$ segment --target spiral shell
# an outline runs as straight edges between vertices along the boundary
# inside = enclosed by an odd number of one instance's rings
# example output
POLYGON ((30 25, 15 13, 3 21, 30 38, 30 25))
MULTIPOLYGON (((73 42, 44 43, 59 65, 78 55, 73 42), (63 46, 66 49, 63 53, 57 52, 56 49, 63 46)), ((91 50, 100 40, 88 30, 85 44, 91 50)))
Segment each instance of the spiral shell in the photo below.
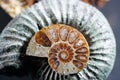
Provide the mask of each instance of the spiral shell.
MULTIPOLYGON (((89 59, 85 67, 84 67, 77 73, 73 74, 63 75, 56 71, 51 68, 51 64, 49 67, 50 62, 43 62, 43 63, 40 67, 36 73, 37 77, 37 79, 42 80, 67 80, 65 79, 72 80, 105 80, 111 71, 113 67, 114 62, 116 53, 116 45, 114 36, 109 24, 101 12, 100 12, 95 8, 78 0, 63 0, 44 0, 34 5, 29 8, 24 12, 11 21, 3 31, 0 36, 0 69, 1 69, 6 66, 11 66, 20 67, 21 62, 19 58, 22 54, 23 53, 27 55, 28 54, 26 51, 28 47, 26 44, 34 38, 33 36, 40 31, 43 27, 52 25, 61 24, 67 25, 72 27, 78 30, 85 38, 89 46, 89 51, 90 51, 89 55, 89 59)), ((44 50, 44 48, 42 52, 46 52, 44 50)), ((32 48, 34 49, 32 51, 37 49, 32 48)), ((57 40, 56 38, 55 41, 57 40)))
POLYGON ((89 56, 89 47, 87 42, 84 37, 80 32, 73 28, 69 26, 61 24, 55 24, 57 25, 52 25, 48 27, 46 27, 42 29, 34 35, 29 44, 27 50, 26 54, 31 56, 42 57, 46 57, 48 58, 48 62, 52 69, 57 72, 63 75, 67 75, 77 73, 83 69, 83 68, 86 64, 88 60, 89 56))

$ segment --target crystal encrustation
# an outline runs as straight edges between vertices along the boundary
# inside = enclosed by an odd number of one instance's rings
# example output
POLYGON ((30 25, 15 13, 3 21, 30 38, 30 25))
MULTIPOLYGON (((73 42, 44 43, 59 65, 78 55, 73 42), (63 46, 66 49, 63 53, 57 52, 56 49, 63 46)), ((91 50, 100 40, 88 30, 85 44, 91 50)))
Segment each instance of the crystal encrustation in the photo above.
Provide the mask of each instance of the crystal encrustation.
POLYGON ((39 32, 37 32, 31 40, 27 49, 27 55, 35 56, 40 57, 46 57, 48 58, 48 62, 51 68, 55 71, 61 74, 63 74, 65 75, 77 73, 83 69, 87 63, 89 58, 89 53, 90 53, 88 44, 86 40, 82 34, 76 29, 70 26, 62 24, 54 24, 41 29, 39 32))

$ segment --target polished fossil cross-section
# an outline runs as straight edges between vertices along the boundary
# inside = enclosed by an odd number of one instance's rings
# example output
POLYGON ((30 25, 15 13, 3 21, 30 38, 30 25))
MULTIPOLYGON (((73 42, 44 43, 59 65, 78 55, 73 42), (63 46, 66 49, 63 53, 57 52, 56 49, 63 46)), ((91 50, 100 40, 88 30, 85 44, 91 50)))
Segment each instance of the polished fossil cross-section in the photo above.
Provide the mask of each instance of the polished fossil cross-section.
POLYGON ((30 41, 29 46, 28 46, 26 54, 31 56, 42 57, 46 57, 48 58, 48 62, 51 68, 55 71, 61 74, 65 74, 65 75, 77 73, 83 69, 87 63, 89 58, 89 53, 90 53, 88 44, 86 40, 82 34, 76 29, 67 25, 61 24, 54 24, 41 29, 40 31, 36 33, 30 41))

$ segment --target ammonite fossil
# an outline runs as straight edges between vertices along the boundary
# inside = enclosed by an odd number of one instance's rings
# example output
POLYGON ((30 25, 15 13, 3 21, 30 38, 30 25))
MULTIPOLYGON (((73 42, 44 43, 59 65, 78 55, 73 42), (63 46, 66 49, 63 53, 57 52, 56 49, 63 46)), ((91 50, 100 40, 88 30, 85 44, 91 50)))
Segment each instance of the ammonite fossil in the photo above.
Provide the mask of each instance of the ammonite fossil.
POLYGON ((11 21, 5 28, 2 32, 0 36, 0 69, 2 69, 7 66, 12 66, 18 69, 23 65, 21 61, 26 56, 29 56, 41 59, 40 62, 33 66, 39 65, 36 70, 35 75, 37 80, 106 80, 107 77, 111 71, 113 67, 114 62, 116 53, 116 45, 114 36, 109 24, 108 23, 106 19, 101 12, 100 13, 97 9, 90 5, 78 0, 43 0, 36 4, 35 4, 22 13, 11 21), (19 58, 22 56, 22 59, 19 58))
MULTIPOLYGON (((19 14, 27 8, 35 3, 39 1, 42 1, 40 0, 0 0, 0 5, 12 18, 13 16, 13 18, 19 14)), ((80 0, 86 3, 88 3, 92 5, 96 5, 100 7, 101 7, 109 0, 80 0)))
POLYGON ((87 41, 85 39, 81 33, 80 35, 80 32, 76 30, 71 27, 65 25, 57 24, 59 25, 55 24, 57 25, 52 25, 48 27, 43 28, 43 29, 36 33, 34 37, 31 40, 28 47, 26 54, 31 56, 44 57, 48 57, 48 62, 52 69, 61 74, 67 75, 70 74, 77 73, 81 70, 82 70, 84 66, 88 60, 89 56, 89 50, 87 41))

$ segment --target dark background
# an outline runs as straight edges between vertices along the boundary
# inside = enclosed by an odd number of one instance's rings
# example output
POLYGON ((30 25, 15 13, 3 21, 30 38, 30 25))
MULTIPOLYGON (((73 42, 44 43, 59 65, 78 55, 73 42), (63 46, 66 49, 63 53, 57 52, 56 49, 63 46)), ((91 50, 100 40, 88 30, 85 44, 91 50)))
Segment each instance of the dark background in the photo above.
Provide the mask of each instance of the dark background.
MULTIPOLYGON (((111 28, 112 28, 115 35, 117 46, 117 52, 115 64, 113 69, 107 80, 120 80, 120 0, 111 0, 111 1, 107 3, 104 7, 105 8, 100 9, 106 17, 108 20, 111 26, 111 28)), ((2 30, 8 23, 12 18, 10 18, 0 7, 0 33, 2 30)), ((30 77, 26 76, 20 77, 14 76, 10 76, 0 75, 0 80, 31 80, 30 77)))

